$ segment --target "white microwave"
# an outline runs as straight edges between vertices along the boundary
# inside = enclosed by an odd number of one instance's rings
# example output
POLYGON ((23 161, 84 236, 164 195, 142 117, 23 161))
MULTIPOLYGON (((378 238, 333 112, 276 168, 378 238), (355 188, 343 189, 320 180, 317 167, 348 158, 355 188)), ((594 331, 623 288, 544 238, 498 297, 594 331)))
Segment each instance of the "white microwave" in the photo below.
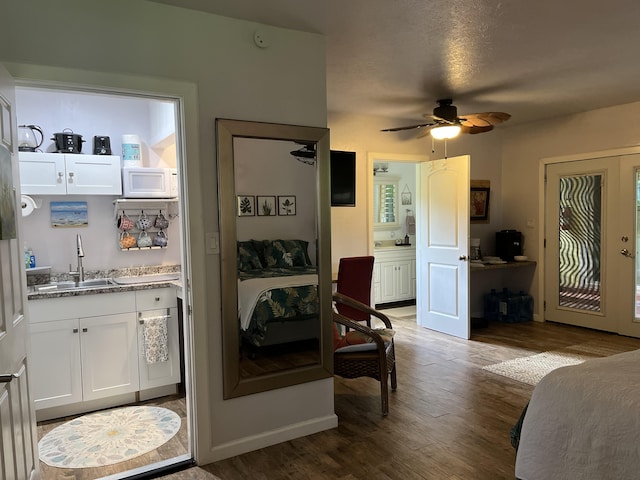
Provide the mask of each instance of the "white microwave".
POLYGON ((123 195, 126 198, 174 198, 178 196, 178 185, 177 170, 169 168, 122 167, 122 173, 123 195))

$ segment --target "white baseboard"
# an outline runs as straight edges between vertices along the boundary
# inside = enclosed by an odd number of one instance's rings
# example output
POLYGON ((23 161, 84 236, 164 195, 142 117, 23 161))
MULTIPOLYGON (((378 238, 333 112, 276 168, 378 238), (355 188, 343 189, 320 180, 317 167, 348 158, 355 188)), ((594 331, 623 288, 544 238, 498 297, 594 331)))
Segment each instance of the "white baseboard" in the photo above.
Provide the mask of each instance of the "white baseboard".
POLYGON ((244 438, 213 447, 208 453, 205 458, 199 458, 198 463, 203 465, 253 451, 300 437, 306 436, 326 430, 338 427, 338 417, 334 414, 324 417, 315 419, 291 425, 275 430, 244 438))

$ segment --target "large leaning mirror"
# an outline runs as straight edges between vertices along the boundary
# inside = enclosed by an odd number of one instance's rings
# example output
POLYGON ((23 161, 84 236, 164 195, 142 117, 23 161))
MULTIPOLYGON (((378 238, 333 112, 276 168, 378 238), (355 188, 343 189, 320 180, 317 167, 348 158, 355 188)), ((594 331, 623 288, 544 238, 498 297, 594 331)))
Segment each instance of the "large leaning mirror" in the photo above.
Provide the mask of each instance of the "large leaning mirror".
POLYGON ((219 119, 216 123, 218 154, 218 182, 220 222, 224 398, 227 399, 330 377, 332 373, 330 221, 329 130, 324 128, 219 119))

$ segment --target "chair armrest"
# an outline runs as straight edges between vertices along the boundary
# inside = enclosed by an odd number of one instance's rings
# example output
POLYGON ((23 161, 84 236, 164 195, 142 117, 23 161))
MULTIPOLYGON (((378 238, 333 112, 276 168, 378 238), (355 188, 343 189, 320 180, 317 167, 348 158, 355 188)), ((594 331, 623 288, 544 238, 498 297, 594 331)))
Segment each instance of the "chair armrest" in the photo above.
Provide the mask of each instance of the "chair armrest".
POLYGON ((352 298, 338 292, 333 292, 333 300, 337 303, 341 303, 370 314, 371 315, 381 320, 385 324, 386 328, 393 329, 390 319, 385 315, 379 311, 374 309, 367 305, 352 298))
POLYGON ((373 329, 361 323, 352 320, 334 311, 333 314, 333 318, 334 322, 338 323, 345 326, 349 328, 360 332, 372 338, 378 349, 383 352, 385 351, 386 347, 385 343, 380 334, 373 329))

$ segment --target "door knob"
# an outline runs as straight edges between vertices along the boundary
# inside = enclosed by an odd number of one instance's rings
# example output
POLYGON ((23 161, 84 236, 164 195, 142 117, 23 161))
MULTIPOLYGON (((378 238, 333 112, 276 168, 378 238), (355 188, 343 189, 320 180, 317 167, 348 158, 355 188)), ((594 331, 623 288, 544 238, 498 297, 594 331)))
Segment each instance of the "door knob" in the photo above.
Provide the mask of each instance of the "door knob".
POLYGON ((0 383, 8 383, 12 381, 14 379, 12 378, 17 378, 20 376, 17 374, 0 374, 0 383))
POLYGON ((631 258, 633 258, 633 256, 629 251, 628 249, 624 248, 620 250, 620 253, 625 256, 631 258))
POLYGON ((462 254, 459 258, 459 260, 464 261, 466 261, 467 260, 467 256, 463 255, 462 254))

